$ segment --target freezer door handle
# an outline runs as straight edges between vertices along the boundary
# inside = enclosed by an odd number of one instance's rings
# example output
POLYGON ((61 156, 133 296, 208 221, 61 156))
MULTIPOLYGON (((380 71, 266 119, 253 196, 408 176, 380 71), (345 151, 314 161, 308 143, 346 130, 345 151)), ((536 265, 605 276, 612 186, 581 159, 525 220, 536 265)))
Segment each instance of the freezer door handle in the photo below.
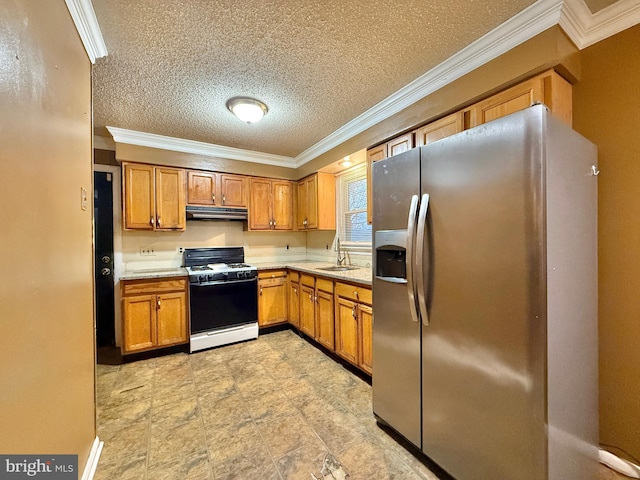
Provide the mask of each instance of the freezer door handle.
POLYGON ((416 304, 415 291, 413 273, 413 254, 415 242, 416 218, 418 208, 419 196, 413 195, 411 201, 408 217, 407 232, 406 261, 406 267, 407 287, 409 306, 411 314, 411 319, 418 324, 419 320, 416 304))
POLYGON ((420 315, 424 326, 429 326, 429 320, 426 302, 425 285, 424 255, 426 231, 426 221, 429 204, 429 194, 423 194, 421 202, 418 217, 416 248, 416 286, 418 301, 420 315))

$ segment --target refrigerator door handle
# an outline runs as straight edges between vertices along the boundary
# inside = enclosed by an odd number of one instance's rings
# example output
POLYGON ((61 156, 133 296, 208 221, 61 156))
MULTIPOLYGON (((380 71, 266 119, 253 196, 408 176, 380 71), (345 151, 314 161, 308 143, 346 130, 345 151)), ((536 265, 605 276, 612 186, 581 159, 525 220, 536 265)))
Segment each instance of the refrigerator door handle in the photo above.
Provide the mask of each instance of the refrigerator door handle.
POLYGON ((420 210, 418 215, 416 257, 416 286, 418 301, 420 315, 424 326, 429 326, 429 320, 426 302, 424 260, 424 253, 426 230, 426 221, 429 204, 429 194, 423 194, 420 206, 420 210))
POLYGON ((416 304, 415 291, 413 273, 413 253, 415 242, 416 216, 418 209, 419 196, 413 194, 411 201, 408 218, 407 233, 406 260, 406 266, 407 288, 409 305, 411 314, 411 319, 418 324, 419 320, 416 304))

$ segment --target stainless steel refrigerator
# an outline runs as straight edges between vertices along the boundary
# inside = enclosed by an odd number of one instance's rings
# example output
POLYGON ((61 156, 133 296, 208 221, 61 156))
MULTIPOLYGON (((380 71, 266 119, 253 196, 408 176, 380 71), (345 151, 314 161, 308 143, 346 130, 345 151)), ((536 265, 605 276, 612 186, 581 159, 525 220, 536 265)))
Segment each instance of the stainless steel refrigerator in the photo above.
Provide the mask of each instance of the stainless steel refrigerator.
POLYGON ((597 154, 595 146, 549 114, 544 105, 536 106, 373 164, 374 279, 373 284, 373 410, 379 421, 392 427, 457 480, 586 480, 596 477, 598 440, 597 371, 597 154))

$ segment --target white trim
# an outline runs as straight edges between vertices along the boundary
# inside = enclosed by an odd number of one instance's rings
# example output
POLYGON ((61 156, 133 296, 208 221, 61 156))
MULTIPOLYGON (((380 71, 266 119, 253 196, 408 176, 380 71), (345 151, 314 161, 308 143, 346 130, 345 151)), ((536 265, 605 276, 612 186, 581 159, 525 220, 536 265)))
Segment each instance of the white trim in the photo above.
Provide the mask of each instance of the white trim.
POLYGON ((96 436, 93 443, 91 451, 84 468, 81 480, 91 480, 94 478, 95 472, 97 468, 99 460, 104 444, 104 442, 100 441, 98 437, 96 436))
POLYGON ((303 152, 296 157, 296 166, 299 167, 385 119, 397 113, 430 94, 501 55, 554 25, 559 22, 562 5, 562 0, 539 0, 482 37, 427 72, 303 152))
POLYGON ((195 154, 264 164, 292 168, 296 168, 295 162, 293 158, 254 151, 178 138, 106 126, 116 143, 121 143, 195 154))
POLYGON ((621 0, 593 14, 582 0, 564 0, 564 4, 560 24, 563 29, 579 49, 583 49, 633 26, 640 23, 640 2, 636 0, 621 0))
POLYGON ((90 0, 65 0, 66 4, 91 63, 94 64, 97 58, 105 57, 108 53, 92 4, 90 0))

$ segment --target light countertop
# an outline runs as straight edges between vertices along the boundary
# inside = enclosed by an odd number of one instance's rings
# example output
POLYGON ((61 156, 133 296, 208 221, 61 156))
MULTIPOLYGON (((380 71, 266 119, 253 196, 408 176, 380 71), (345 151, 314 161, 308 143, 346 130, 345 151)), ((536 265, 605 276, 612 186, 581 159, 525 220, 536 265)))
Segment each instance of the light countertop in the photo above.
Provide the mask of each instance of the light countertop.
POLYGON ((171 277, 184 277, 188 276, 187 270, 183 267, 178 267, 174 268, 145 269, 126 271, 120 276, 120 280, 128 280, 149 279, 171 277))
POLYGON ((252 264, 257 266, 258 270, 284 269, 285 268, 324 277, 356 283, 370 286, 372 283, 372 275, 370 267, 358 267, 357 269, 344 271, 330 271, 322 270, 319 268, 334 266, 335 264, 327 262, 303 261, 291 262, 282 261, 278 262, 270 262, 260 263, 252 262, 252 264))

